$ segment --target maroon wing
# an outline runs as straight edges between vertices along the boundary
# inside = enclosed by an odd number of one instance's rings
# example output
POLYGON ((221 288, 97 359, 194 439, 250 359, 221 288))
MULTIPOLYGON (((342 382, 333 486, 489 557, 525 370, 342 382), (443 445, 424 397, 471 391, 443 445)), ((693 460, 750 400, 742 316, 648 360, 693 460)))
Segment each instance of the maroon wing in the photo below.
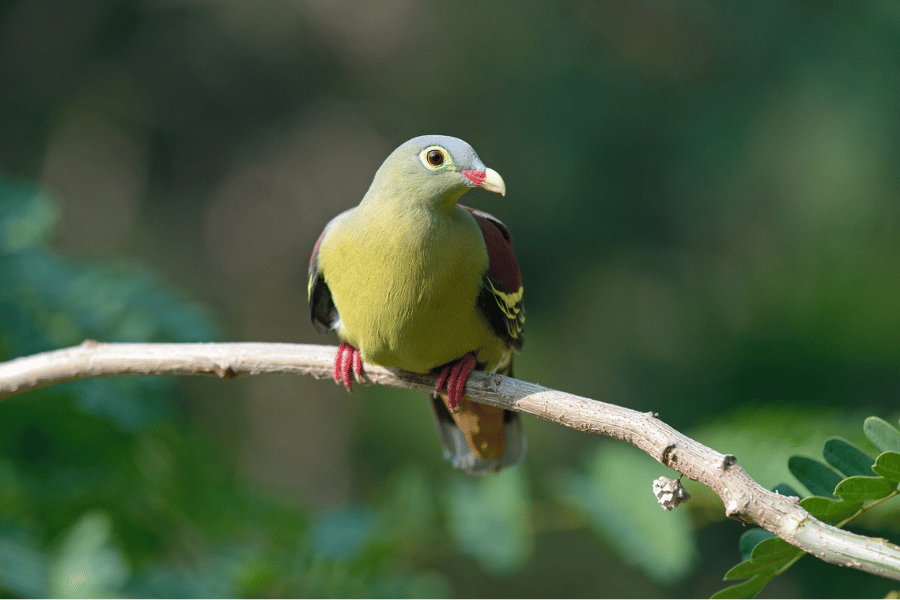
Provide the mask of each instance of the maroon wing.
POLYGON ((482 284, 477 303, 483 315, 495 333, 517 351, 521 350, 523 343, 523 332, 525 317, 523 302, 523 289, 518 264, 513 250, 510 232, 503 223, 488 213, 460 205, 464 209, 472 214, 482 231, 489 258, 489 266, 483 277, 482 284))

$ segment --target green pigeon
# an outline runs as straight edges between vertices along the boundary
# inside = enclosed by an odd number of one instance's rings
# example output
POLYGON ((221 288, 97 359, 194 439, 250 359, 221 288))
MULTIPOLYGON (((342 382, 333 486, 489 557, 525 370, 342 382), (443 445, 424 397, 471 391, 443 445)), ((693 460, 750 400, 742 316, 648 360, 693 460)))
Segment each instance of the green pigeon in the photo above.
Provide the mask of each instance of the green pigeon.
POLYGON ((445 456, 456 467, 478 476, 520 463, 527 448, 518 413, 474 402, 462 395, 472 369, 512 375, 513 353, 522 349, 524 319, 523 288, 509 230, 494 216, 456 203, 473 186, 505 195, 505 183, 497 172, 485 166, 471 146, 459 138, 431 134, 406 141, 387 157, 359 205, 336 216, 326 225, 313 250, 309 270, 308 296, 312 322, 318 332, 335 331, 342 342, 335 360, 333 379, 351 391, 353 380, 362 381, 362 361, 417 373, 438 373, 438 381, 431 400, 445 456))

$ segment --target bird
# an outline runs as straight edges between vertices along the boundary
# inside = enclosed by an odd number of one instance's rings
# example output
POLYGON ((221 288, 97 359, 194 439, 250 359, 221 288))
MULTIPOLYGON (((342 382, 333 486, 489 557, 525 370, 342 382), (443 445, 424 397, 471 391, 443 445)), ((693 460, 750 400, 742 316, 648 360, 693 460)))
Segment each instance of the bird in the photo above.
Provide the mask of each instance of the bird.
POLYGON ((513 354, 522 350, 525 315, 521 278, 509 231, 501 221, 484 212, 457 203, 470 189, 479 188, 506 196, 505 182, 497 172, 485 166, 473 148, 462 139, 441 135, 423 135, 404 142, 384 160, 359 205, 341 213, 328 222, 314 246, 309 266, 308 297, 312 324, 319 333, 336 332, 341 342, 335 358, 333 378, 352 392, 353 381, 363 381, 363 362, 415 373, 437 373, 437 381, 431 402, 445 458, 455 467, 474 475, 484 475, 520 463, 527 450, 519 413, 465 399, 463 390, 472 369, 512 376, 513 354))

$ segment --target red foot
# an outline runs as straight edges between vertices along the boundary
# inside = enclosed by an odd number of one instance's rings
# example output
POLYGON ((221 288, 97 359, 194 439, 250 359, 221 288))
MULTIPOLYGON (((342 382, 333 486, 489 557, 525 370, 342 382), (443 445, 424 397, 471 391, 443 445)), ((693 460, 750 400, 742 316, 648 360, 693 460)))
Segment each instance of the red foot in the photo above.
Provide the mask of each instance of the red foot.
POLYGON ((336 383, 342 383, 350 393, 352 389, 353 378, 351 378, 351 372, 358 383, 362 378, 362 362, 359 350, 348 343, 344 342, 340 346, 336 355, 333 374, 333 378, 336 383))
POLYGON ((446 388, 448 396, 448 407, 451 411, 455 411, 463 396, 464 389, 469 375, 476 365, 476 359, 474 353, 469 353, 457 360, 444 366, 439 374, 435 389, 435 393, 440 393, 446 382, 446 388))

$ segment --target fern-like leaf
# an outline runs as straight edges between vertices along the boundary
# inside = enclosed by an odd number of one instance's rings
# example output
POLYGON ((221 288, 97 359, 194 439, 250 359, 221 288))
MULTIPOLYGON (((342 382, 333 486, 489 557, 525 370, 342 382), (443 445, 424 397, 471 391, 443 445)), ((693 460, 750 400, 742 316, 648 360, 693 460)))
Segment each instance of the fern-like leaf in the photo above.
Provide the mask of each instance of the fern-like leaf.
MULTIPOLYGON (((878 504, 900 494, 900 431, 876 416, 865 420, 864 433, 882 453, 874 459, 852 444, 839 438, 831 438, 824 444, 823 455, 828 465, 807 457, 795 456, 788 460, 789 471, 814 495, 804 498, 800 503, 812 516, 826 523, 841 526, 878 504)), ((744 560, 725 574, 724 580, 748 579, 742 583, 725 588, 714 594, 711 598, 754 598, 773 577, 782 573, 806 553, 761 529, 753 529, 741 536, 739 547, 744 560)), ((791 485, 780 484, 774 489, 782 494, 799 495, 791 485)))

